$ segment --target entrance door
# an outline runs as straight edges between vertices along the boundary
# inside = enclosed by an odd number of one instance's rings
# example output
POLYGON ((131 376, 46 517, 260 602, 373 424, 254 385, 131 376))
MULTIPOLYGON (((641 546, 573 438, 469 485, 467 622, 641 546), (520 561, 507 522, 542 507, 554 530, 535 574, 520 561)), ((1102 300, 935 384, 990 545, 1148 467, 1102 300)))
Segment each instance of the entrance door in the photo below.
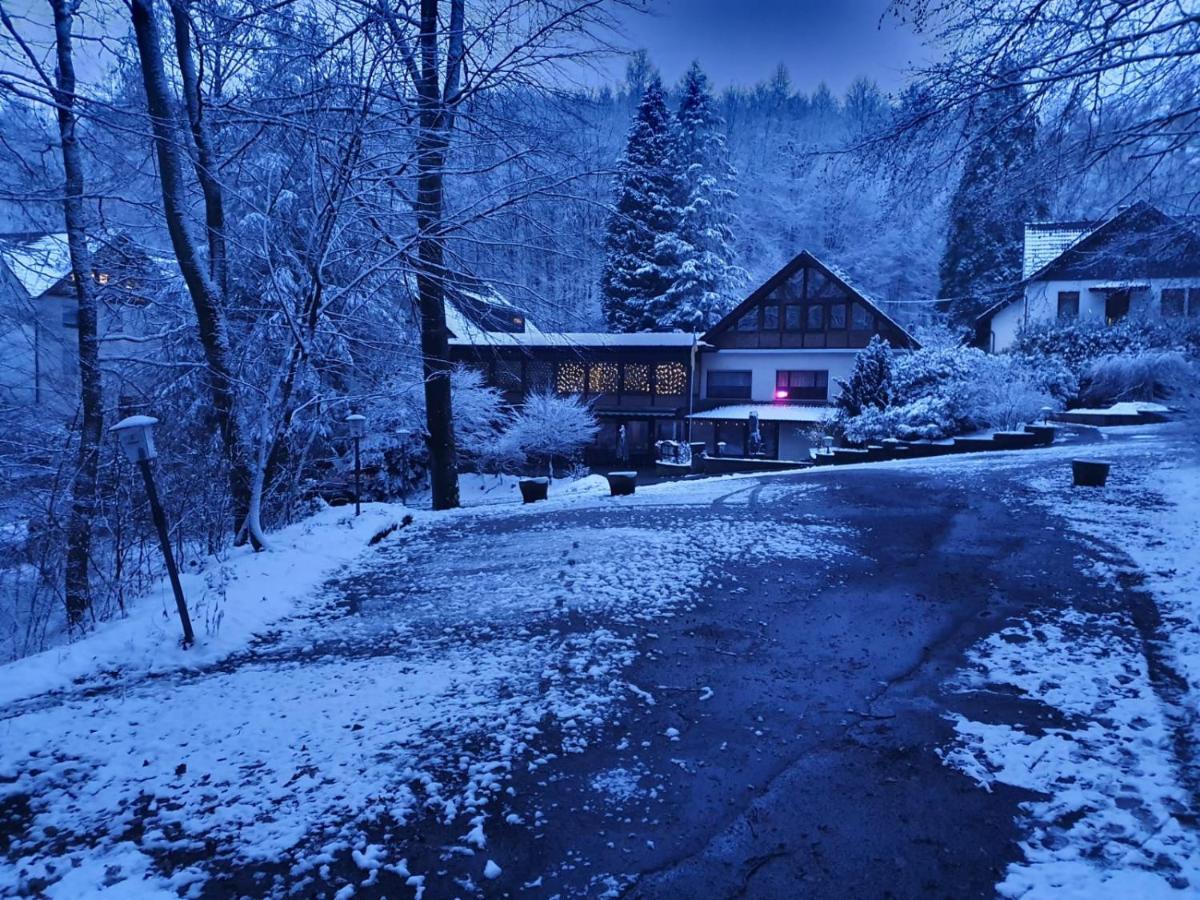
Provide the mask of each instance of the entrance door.
POLYGON ((1126 290, 1111 293, 1106 297, 1105 312, 1106 324, 1111 325, 1122 319, 1128 314, 1130 306, 1130 292, 1126 290))

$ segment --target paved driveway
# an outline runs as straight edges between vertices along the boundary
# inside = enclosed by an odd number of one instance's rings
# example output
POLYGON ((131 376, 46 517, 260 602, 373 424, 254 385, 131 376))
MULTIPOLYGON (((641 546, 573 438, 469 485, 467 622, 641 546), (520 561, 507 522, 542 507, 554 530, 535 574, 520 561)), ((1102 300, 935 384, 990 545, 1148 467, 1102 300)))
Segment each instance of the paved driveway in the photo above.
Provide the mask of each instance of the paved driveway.
MULTIPOLYGON (((1042 795, 995 780, 987 790, 942 759, 956 740, 954 721, 1004 725, 1035 735, 1067 725, 1062 711, 1020 690, 946 688, 971 662, 967 651, 989 636, 1015 641, 1005 624, 1058 611, 1127 616, 1135 653, 1141 647, 1135 614, 1146 598, 1087 573, 1094 551, 1048 511, 1040 478, 1068 479, 1068 455, 1055 451, 721 481, 615 499, 468 517, 387 538, 364 565, 329 584, 321 606, 217 670, 189 675, 189 683, 231 679, 231 697, 252 673, 270 681, 270 709, 308 720, 270 733, 305 759, 275 766, 295 773, 278 802, 294 805, 287 836, 249 799, 256 775, 239 781, 233 803, 210 784, 207 805, 181 800, 177 828, 207 837, 199 849, 178 838, 154 854, 159 870, 188 867, 202 895, 320 893, 354 885, 358 896, 467 896, 792 897, 989 897, 1028 836, 1019 805, 1042 795), (254 827, 287 849, 267 859, 238 844, 254 827), (437 697, 410 692, 412 680, 441 684, 437 697), (319 720, 338 717, 336 739, 324 744, 319 720), (256 810, 241 823, 238 803, 256 810)), ((1121 478, 1153 465, 1163 446, 1126 445, 1121 478)), ((152 805, 137 816, 135 834, 158 830, 152 805)))

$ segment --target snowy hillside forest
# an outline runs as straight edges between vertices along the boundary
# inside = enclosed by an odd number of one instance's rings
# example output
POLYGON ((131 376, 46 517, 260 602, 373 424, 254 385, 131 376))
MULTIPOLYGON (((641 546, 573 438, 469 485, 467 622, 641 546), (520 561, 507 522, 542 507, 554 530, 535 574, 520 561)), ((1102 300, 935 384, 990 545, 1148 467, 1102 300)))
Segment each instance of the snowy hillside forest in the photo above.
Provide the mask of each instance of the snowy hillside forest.
MULTIPOLYGON (((52 0, 27 6, 0 1, 0 230, 10 235, 65 234, 63 284, 73 326, 54 403, 38 411, 6 397, 0 457, 6 484, 0 510, 0 655, 22 655, 115 614, 158 572, 156 545, 140 484, 105 430, 130 412, 160 417, 158 471, 183 566, 235 544, 269 545, 269 532, 311 513, 328 483, 344 482, 351 461, 341 419, 363 409, 390 429, 364 448, 382 484, 429 491, 434 508, 457 506, 455 432, 453 411, 443 295, 448 280, 482 279, 548 329, 605 329, 603 289, 618 176, 630 158, 630 131, 650 91, 666 129, 703 98, 705 139, 721 153, 696 153, 691 199, 710 176, 723 206, 714 247, 722 262, 721 288, 671 286, 705 304, 706 312, 670 321, 708 322, 803 248, 839 267, 901 322, 927 325, 948 313, 958 323, 1010 288, 1020 268, 1020 223, 1031 218, 1094 219, 1138 198, 1190 215, 1196 198, 1196 22, 1165 1, 1128 4, 1112 17, 1106 3, 1048 3, 1040 20, 1020 2, 898 5, 939 49, 936 64, 890 95, 865 78, 836 94, 823 83, 803 84, 766 62, 759 84, 706 86, 701 58, 690 85, 659 84, 654 58, 627 45, 616 13, 641 5, 511 0, 268 2, 261 0, 52 0), (598 60, 627 59, 625 79, 600 84, 598 60)), ((25 335, 29 304, 0 309, 5 328, 25 335)))

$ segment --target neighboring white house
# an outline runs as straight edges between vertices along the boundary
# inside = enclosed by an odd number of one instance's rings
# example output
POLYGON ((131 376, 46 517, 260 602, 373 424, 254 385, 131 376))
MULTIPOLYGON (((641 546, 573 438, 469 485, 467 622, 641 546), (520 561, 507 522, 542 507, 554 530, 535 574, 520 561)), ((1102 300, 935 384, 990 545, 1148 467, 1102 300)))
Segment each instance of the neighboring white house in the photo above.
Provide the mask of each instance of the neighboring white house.
POLYGON ((1167 215, 1149 204, 1138 203, 1101 222, 1030 223, 1025 226, 1023 277, 1018 293, 988 309, 977 321, 978 343, 993 353, 1012 347, 1022 329, 1039 324, 1076 321, 1110 325, 1127 317, 1141 319, 1180 319, 1200 316, 1200 236, 1189 223, 1167 215))

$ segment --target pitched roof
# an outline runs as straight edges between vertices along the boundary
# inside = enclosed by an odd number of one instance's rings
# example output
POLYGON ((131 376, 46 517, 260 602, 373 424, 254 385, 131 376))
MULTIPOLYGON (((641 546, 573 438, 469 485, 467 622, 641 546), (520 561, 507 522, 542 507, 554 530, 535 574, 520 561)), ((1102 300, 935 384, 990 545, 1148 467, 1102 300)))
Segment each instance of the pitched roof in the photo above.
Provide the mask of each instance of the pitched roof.
MULTIPOLYGON (((1144 200, 1122 209, 1064 246, 1061 251, 1024 276, 1016 288, 1022 288, 1030 282, 1047 279, 1069 267, 1101 269, 1110 281, 1127 280, 1135 275, 1143 279, 1153 274, 1144 268, 1165 265, 1166 255, 1162 253, 1164 241, 1178 245, 1180 241, 1184 241, 1184 254, 1195 258, 1196 268, 1200 272, 1200 235, 1191 221, 1170 216, 1144 200)), ((1086 223, 1060 223, 1061 228, 1050 223, 1039 224, 1031 227, 1043 228, 1054 235, 1047 241, 1062 240, 1074 229, 1083 227, 1086 223)), ((991 306, 976 318, 976 323, 983 323, 1021 296, 1019 289, 1013 295, 991 306)), ((1027 247, 1026 260, 1031 255, 1027 247)))
POLYGON ((39 235, 25 235, 0 238, 0 257, 31 298, 37 298, 66 277, 72 271, 66 233, 52 233, 39 235))
POLYGON ((862 290, 855 286, 842 270, 824 263, 807 250, 803 250, 792 259, 736 306, 702 336, 701 340, 710 343, 716 334, 729 328, 747 309, 764 299, 781 284, 806 265, 815 267, 838 284, 897 330, 915 349, 920 344, 898 323, 881 309, 879 305, 862 290))

